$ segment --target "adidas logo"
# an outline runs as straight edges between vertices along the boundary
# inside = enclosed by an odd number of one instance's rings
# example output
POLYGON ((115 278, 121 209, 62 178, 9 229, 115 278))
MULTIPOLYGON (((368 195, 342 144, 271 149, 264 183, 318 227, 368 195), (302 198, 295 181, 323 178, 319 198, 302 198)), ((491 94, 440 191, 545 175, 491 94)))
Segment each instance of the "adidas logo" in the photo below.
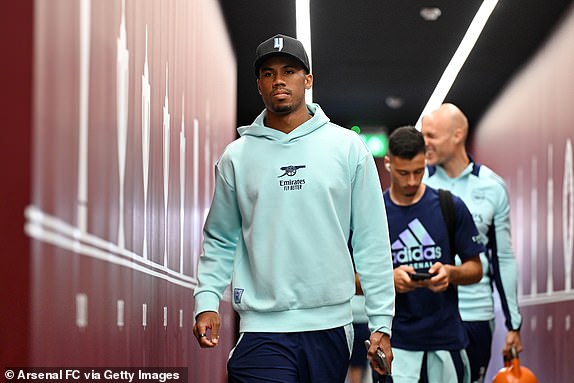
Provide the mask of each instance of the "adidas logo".
POLYGON ((392 243, 391 247, 394 265, 408 264, 412 266, 416 269, 427 268, 433 263, 441 257, 442 250, 431 237, 418 218, 416 218, 408 224, 407 229, 400 233, 397 240, 392 243))

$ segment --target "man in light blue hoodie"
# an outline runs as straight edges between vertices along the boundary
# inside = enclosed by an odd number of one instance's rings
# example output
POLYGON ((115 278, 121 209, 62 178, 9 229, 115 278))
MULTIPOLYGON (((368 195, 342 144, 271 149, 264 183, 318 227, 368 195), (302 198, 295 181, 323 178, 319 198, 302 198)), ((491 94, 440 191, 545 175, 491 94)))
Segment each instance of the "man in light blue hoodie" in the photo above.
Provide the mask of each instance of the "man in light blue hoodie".
POLYGON ((427 147, 427 160, 428 166, 424 181, 428 185, 437 188, 445 188, 462 198, 472 214, 480 235, 480 240, 487 247, 487 252, 481 255, 483 270, 483 277, 479 283, 459 287, 459 308, 469 339, 469 344, 466 350, 471 364, 472 382, 482 382, 486 373, 490 358, 495 315, 493 292, 493 281, 498 291, 507 329, 506 341, 502 351, 504 356, 510 356, 512 347, 517 353, 522 351, 520 332, 522 321, 517 299, 518 269, 512 246, 509 196, 504 180, 488 167, 474 161, 472 157, 466 150, 465 146, 468 133, 468 120, 460 109, 453 104, 446 103, 422 119, 422 131, 427 147))
POLYGON ((238 129, 241 137, 228 146, 216 164, 214 197, 204 229, 203 253, 199 260, 198 285, 194 293, 196 321, 193 331, 201 347, 217 346, 220 323, 218 307, 227 286, 231 283, 233 306, 240 316, 240 337, 227 362, 229 382, 344 382, 352 343, 352 314, 350 301, 356 292, 352 259, 347 244, 351 230, 354 259, 365 296, 370 329, 371 356, 380 348, 392 362, 390 339, 395 297, 386 215, 378 174, 371 154, 356 133, 331 123, 318 104, 305 104, 305 90, 311 88, 313 80, 307 56, 301 42, 288 36, 277 35, 260 44, 256 51, 255 73, 265 109, 252 124, 238 129))

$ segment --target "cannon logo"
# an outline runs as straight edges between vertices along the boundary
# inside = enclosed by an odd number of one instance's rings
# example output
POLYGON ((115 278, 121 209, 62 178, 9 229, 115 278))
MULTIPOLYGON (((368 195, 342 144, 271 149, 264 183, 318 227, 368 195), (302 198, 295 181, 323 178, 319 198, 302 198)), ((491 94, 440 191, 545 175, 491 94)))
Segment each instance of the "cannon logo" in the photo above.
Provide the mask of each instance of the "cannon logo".
MULTIPOLYGON (((279 180, 279 186, 285 191, 292 191, 301 190, 305 183, 305 179, 288 179, 284 180, 279 180)), ((280 169, 283 173, 278 176, 279 179, 285 176, 292 177, 296 175, 298 170, 307 167, 304 165, 289 165, 287 166, 280 167, 280 169)))
POLYGON ((415 219, 408 224, 407 229, 400 233, 397 240, 391 246, 394 265, 408 265, 418 269, 428 269, 430 266, 441 258, 442 249, 435 242, 418 219, 415 219))
POLYGON ((286 175, 291 177, 295 175, 296 175, 298 169, 305 168, 305 165, 299 165, 293 166, 295 165, 291 165, 287 166, 284 166, 280 168, 284 173, 277 177, 279 178, 283 177, 286 175))

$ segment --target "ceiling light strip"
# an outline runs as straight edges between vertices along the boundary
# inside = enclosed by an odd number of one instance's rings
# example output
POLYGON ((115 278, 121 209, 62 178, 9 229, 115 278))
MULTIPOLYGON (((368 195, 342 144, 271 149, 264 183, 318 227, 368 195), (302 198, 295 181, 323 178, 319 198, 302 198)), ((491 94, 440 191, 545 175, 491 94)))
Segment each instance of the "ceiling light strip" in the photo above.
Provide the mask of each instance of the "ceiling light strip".
POLYGON ((442 104, 454 82, 461 68, 464 64, 499 0, 484 0, 476 14, 460 44, 441 77, 436 87, 423 110, 416 124, 416 129, 421 130, 421 125, 422 117, 436 109, 442 104))
MULTIPOLYGON (((307 53, 309 59, 310 67, 312 68, 311 32, 310 9, 310 0, 296 0, 296 36, 299 41, 301 41, 307 53)), ((306 91, 305 99, 307 103, 311 103, 313 99, 312 92, 312 88, 306 91)))

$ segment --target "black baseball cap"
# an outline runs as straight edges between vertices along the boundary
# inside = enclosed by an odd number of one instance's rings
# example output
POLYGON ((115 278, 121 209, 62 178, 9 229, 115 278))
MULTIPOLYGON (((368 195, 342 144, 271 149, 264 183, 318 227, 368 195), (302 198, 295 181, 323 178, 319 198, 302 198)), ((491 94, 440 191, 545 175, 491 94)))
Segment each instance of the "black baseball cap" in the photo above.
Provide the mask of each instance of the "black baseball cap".
POLYGON ((308 57, 302 43, 298 40, 289 36, 278 34, 273 37, 266 40, 259 45, 256 50, 256 58, 254 64, 254 66, 256 77, 259 77, 259 69, 264 60, 271 56, 278 55, 287 55, 293 57, 301 63, 307 73, 310 73, 310 67, 308 57))

